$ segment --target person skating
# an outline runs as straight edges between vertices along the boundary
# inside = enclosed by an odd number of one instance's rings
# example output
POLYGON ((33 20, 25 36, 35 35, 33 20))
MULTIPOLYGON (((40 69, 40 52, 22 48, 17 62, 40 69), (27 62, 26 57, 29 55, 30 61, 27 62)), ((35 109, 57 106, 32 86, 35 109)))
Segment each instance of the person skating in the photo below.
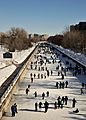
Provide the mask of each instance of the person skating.
POLYGON ((33 77, 31 77, 31 83, 33 83, 33 77))
POLYGON ((36 97, 37 97, 37 93, 36 90, 34 94, 35 96, 36 97))
POLYGON ((63 107, 63 103, 64 105, 62 98, 61 100, 61 110, 63 107))
POLYGON ((41 74, 41 79, 43 79, 43 74, 41 74))
POLYGON ((34 77, 35 79, 36 75, 34 72, 34 77))
POLYGON ((46 74, 44 74, 44 78, 46 79, 46 74))
POLYGON ((84 94, 83 89, 82 87, 81 90, 81 95, 84 94))
POLYGON ((14 105, 11 106, 12 117, 16 116, 15 115, 15 110, 16 112, 14 105))
POLYGON ((15 113, 18 113, 17 108, 17 104, 15 103, 14 102, 15 113))
POLYGON ((68 81, 66 81, 65 83, 66 87, 65 85, 66 89, 68 86, 68 81))
POLYGON ((49 96, 49 91, 46 92, 47 96, 48 98, 49 96))
POLYGON ((62 84, 60 80, 59 87, 60 88, 62 88, 62 84))
POLYGON ((52 76, 53 72, 51 69, 51 74, 52 76))
POLYGON ((38 80, 40 78, 40 74, 38 74, 38 80))
POLYGON ((39 107, 41 110, 42 106, 42 102, 39 102, 39 107))
POLYGON ((45 110, 45 114, 47 112, 49 104, 46 100, 44 104, 45 110))
POLYGON ((72 112, 77 113, 79 112, 78 107, 75 111, 72 112))
POLYGON ((30 77, 32 77, 32 73, 30 73, 30 77))
POLYGON ((61 104, 61 100, 60 95, 57 100, 58 100, 58 108, 60 108, 61 104))
POLYGON ((68 97, 66 95, 64 99, 65 101, 65 105, 67 105, 68 97))
POLYGON ((63 81, 64 78, 64 74, 61 74, 62 78, 63 81))
POLYGON ((61 100, 61 102, 62 100, 64 105, 65 98, 63 95, 61 100))
POLYGON ((62 82, 62 86, 63 90, 65 85, 64 82, 62 82))
POLYGON ((30 89, 26 88, 26 94, 28 95, 29 90, 30 89))
POLYGON ((56 83, 56 87, 58 90, 58 87, 59 83, 57 81, 56 83))
POLYGON ((44 91, 42 94, 42 99, 44 99, 45 95, 44 91))
POLYGON ((54 107, 56 110, 57 108, 57 102, 55 100, 54 107))
POLYGON ((28 88, 29 89, 31 85, 29 83, 28 88))
POLYGON ((73 101, 72 106, 74 109, 75 105, 76 101, 77 102, 75 98, 73 98, 72 102, 73 101))
POLYGON ((47 70, 47 75, 49 78, 49 70, 47 70))
POLYGON ((35 111, 39 110, 37 109, 38 105, 38 104, 36 101, 35 106, 35 111))
POLYGON ((84 88, 85 84, 83 82, 82 84, 82 88, 84 88))

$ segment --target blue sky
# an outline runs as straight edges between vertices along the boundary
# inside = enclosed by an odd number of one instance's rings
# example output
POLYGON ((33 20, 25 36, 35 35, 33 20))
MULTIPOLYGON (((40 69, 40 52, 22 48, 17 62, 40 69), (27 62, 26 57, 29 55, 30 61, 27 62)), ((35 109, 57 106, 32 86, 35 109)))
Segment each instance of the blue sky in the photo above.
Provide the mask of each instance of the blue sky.
POLYGON ((81 21, 86 21, 86 0, 0 0, 0 32, 6 32, 12 27, 18 27, 23 28, 30 33, 46 34, 53 35, 61 33, 66 30, 65 29, 65 28, 72 24, 76 24, 80 22, 81 21))

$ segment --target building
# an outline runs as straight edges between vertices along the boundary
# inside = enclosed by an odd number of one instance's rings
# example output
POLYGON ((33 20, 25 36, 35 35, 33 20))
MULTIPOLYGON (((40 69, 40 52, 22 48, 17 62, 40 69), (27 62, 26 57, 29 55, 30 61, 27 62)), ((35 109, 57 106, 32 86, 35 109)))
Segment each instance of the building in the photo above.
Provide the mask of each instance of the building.
POLYGON ((74 31, 78 30, 79 31, 86 31, 86 22, 79 22, 79 24, 71 25, 70 27, 70 31, 74 31))

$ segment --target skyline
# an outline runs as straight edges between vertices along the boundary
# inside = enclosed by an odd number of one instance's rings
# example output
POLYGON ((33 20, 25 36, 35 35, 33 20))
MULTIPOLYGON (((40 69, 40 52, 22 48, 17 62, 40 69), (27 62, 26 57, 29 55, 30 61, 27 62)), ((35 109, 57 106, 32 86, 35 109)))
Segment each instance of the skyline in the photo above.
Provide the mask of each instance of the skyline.
POLYGON ((85 13, 86 9, 86 0, 80 1, 82 0, 0 0, 0 32, 6 32, 12 27, 16 27, 23 28, 30 34, 35 34, 33 33, 40 34, 45 34, 52 35, 61 34, 64 30, 65 32, 65 28, 71 25, 77 24, 77 23, 81 22, 86 21, 86 17, 85 13))

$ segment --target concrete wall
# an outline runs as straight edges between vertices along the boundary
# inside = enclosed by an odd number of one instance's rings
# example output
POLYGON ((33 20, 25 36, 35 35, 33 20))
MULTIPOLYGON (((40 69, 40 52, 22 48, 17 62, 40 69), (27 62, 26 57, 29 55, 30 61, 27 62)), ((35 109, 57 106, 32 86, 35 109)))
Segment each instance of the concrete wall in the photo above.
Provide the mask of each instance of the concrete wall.
MULTIPOLYGON (((25 63, 22 63, 25 65, 23 65, 21 70, 20 70, 18 74, 14 79, 13 83, 9 86, 6 92, 7 93, 3 93, 6 95, 3 95, 1 101, 3 102, 0 102, 0 120, 4 114, 6 109, 7 109, 7 107, 9 104, 13 94, 17 89, 17 86, 20 81, 21 79, 22 81, 22 79, 25 75, 27 71, 27 68, 26 70, 28 63, 29 65, 29 63, 31 59, 31 57, 34 53, 37 47, 36 45, 36 48, 32 51, 30 56, 28 56, 28 60, 25 60, 25 63)), ((26 59, 27 59, 27 58, 26 57, 26 59)))

